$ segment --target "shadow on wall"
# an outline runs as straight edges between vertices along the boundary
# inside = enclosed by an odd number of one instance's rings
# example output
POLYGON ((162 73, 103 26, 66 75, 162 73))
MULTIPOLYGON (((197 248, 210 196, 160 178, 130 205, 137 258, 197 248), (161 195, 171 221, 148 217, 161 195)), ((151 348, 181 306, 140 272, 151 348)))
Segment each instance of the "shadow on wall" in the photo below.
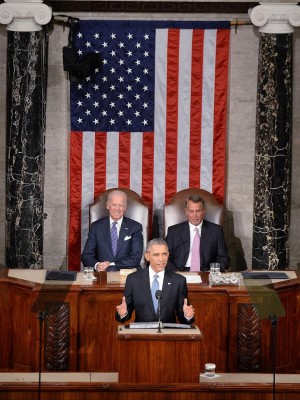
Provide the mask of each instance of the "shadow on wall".
POLYGON ((238 237, 234 236, 234 232, 235 232, 234 228, 233 213, 227 209, 224 209, 224 232, 230 258, 230 271, 233 272, 242 271, 247 269, 247 265, 244 252, 241 241, 238 237), (232 237, 228 236, 232 234, 232 237))

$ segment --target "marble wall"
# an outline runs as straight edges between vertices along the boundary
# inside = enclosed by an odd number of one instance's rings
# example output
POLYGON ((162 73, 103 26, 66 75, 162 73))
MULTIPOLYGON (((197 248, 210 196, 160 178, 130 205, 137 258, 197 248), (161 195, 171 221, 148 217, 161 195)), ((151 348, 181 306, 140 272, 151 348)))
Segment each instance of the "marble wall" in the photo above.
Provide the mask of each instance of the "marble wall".
MULTIPOLYGON (((250 25, 238 26, 237 32, 233 29, 231 33, 230 66, 229 99, 228 105, 227 172, 224 228, 233 268, 238 269, 246 267, 251 268, 252 248, 254 166, 254 159, 258 57, 259 34, 257 28, 250 25)), ((67 254, 68 214, 68 152, 69 130, 69 83, 62 64, 62 47, 68 43, 68 31, 59 26, 55 25, 49 39, 49 75, 48 79, 46 135, 45 198, 44 212, 48 215, 44 225, 44 268, 57 268, 66 266, 67 254)), ((294 92, 293 139, 291 219, 290 242, 290 267, 300 268, 300 224, 296 222, 300 220, 300 165, 299 161, 300 145, 300 28, 294 35, 294 92)), ((5 145, 5 99, 6 91, 5 84, 6 34, 5 27, 0 26, 0 62, 2 73, 0 77, 0 168, 1 172, 0 177, 0 264, 5 262, 5 145)), ((207 15, 203 18, 199 14, 199 19, 232 19, 236 18, 247 19, 247 15, 222 15, 223 18, 207 15)))

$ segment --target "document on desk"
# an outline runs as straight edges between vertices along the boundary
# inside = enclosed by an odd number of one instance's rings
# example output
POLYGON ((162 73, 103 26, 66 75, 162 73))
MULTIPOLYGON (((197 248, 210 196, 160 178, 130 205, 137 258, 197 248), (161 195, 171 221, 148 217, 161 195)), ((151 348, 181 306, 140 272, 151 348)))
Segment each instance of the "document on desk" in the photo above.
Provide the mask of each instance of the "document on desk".
MULTIPOLYGON (((135 322, 125 326, 125 328, 130 329, 157 329, 159 325, 159 323, 155 321, 156 322, 135 322)), ((190 329, 194 328, 193 326, 188 324, 170 323, 163 323, 162 325, 163 328, 184 329, 190 329)))
POLYGON ((179 274, 185 277, 188 284, 197 284, 202 283, 202 280, 200 274, 199 276, 197 272, 176 272, 179 274))

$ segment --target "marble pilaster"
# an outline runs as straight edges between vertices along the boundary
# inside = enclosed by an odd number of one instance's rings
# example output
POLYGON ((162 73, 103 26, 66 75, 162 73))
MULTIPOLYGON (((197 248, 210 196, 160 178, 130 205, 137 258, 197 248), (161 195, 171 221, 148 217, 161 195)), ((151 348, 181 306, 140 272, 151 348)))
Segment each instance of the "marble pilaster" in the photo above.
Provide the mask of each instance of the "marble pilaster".
POLYGON ((291 182, 291 146, 292 124, 292 96, 293 26, 299 26, 300 18, 299 7, 293 4, 280 5, 276 4, 270 4, 255 7, 250 14, 251 21, 260 28, 259 68, 258 73, 255 165, 254 192, 253 239, 252 269, 267 269, 271 270, 288 268, 289 258, 289 242, 288 237, 290 221, 289 215, 291 182))
POLYGON ((7 23, 7 118, 6 141, 6 265, 10 268, 43 268, 44 189, 44 173, 45 151, 44 145, 47 65, 47 32, 40 25, 48 22, 51 17, 47 6, 42 5, 40 1, 32 2, 28 0, 23 4, 8 0, 0 8, 0 23, 7 23))

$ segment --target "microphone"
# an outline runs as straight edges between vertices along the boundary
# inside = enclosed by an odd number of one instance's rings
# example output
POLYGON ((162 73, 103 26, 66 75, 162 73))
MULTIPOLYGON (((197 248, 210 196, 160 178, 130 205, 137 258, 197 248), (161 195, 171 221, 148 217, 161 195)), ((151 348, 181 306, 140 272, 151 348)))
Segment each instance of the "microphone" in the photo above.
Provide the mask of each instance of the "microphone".
POLYGON ((157 298, 158 302, 158 332, 156 333, 162 333, 161 328, 162 328, 161 317, 160 301, 162 297, 162 292, 161 290, 157 290, 155 293, 155 297, 157 298))
POLYGON ((155 293, 155 296, 159 301, 162 297, 162 291, 161 290, 157 290, 155 293))

